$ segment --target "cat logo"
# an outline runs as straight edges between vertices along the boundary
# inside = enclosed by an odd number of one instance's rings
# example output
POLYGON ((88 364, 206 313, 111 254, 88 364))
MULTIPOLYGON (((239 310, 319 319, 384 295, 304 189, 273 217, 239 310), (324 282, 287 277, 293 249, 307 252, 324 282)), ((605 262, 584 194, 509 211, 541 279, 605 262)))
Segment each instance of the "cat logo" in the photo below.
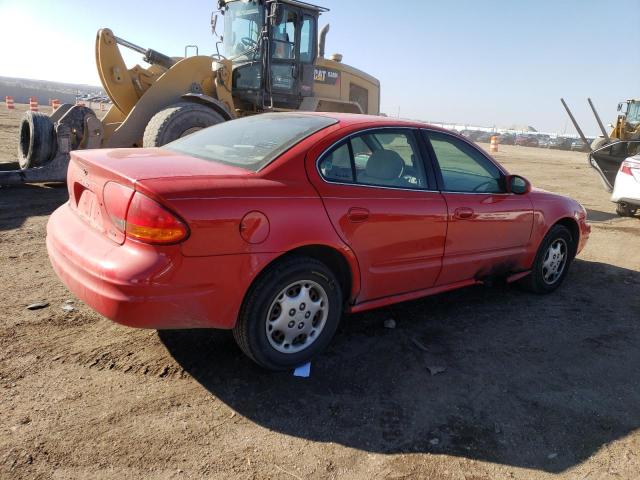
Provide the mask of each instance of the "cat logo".
POLYGON ((323 68, 314 68, 314 82, 330 85, 335 85, 339 83, 340 77, 340 71, 323 68))

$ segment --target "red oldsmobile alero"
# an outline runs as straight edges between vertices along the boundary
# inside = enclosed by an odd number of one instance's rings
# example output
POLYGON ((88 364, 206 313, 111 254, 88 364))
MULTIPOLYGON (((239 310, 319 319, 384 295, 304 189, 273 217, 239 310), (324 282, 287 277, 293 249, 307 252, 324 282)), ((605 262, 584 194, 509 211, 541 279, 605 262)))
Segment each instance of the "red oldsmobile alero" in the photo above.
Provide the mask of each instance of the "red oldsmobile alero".
POLYGON ((575 255, 584 247, 590 231, 583 206, 571 199, 533 188, 525 178, 509 174, 489 156, 459 135, 424 124, 380 117, 311 113, 262 114, 225 123, 190 135, 159 149, 86 150, 73 152, 68 174, 69 201, 53 213, 48 225, 47 248, 55 271, 72 292, 104 316, 128 326, 147 328, 231 328, 240 347, 260 365, 276 370, 303 364, 327 346, 344 311, 357 312, 503 277, 538 293, 552 292, 561 284, 575 255))

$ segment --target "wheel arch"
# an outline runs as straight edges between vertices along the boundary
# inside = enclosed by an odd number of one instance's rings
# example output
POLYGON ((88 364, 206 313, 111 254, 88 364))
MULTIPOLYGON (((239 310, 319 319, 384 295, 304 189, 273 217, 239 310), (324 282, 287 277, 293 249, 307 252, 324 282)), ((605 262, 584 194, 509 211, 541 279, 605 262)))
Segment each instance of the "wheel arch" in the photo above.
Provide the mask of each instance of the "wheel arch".
POLYGON ((351 299, 355 298, 360 289, 360 277, 358 264, 354 254, 349 250, 345 251, 335 247, 324 244, 309 244, 296 247, 278 256, 265 265, 257 275, 252 280, 251 285, 247 291, 268 271, 275 265, 283 261, 292 257, 301 256, 312 258, 321 262, 327 266, 336 276, 340 284, 345 304, 349 303, 351 299))
POLYGON ((188 93, 181 96, 184 101, 200 104, 211 108, 223 117, 227 121, 232 120, 234 117, 228 110, 223 102, 212 97, 204 94, 196 93, 188 93))
POLYGON ((570 232, 573 241, 572 246, 571 258, 574 258, 576 255, 580 240, 580 230, 579 226, 577 222, 574 218, 570 217, 563 217, 555 222, 549 229, 550 231, 554 226, 559 225, 566 227, 570 232))

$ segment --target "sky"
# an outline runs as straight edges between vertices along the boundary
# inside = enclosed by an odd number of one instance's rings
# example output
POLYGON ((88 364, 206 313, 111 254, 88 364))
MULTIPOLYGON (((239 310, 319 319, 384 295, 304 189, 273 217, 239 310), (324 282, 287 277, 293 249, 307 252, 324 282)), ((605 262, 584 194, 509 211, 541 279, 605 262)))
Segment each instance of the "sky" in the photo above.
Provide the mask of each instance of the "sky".
MULTIPOLYGON (((599 131, 586 101, 591 96, 606 125, 614 121, 619 100, 640 97, 640 55, 637 40, 640 0, 460 0, 447 2, 427 0, 316 0, 331 11, 321 16, 320 25, 331 23, 331 30, 327 38, 327 54, 343 53, 344 62, 372 74, 381 81, 383 113, 428 121, 466 123, 487 126, 531 125, 540 131, 575 133, 559 100, 564 96, 588 135, 599 131)), ((216 9, 217 0, 153 1, 149 0, 96 2, 77 0, 0 0, 0 75, 99 85, 94 56, 95 35, 99 28, 110 27, 117 36, 173 56, 183 55, 185 44, 198 44, 201 53, 215 53, 215 40, 210 31, 210 13, 216 9)), ((140 55, 128 52, 124 58, 130 66, 142 62, 140 55)))

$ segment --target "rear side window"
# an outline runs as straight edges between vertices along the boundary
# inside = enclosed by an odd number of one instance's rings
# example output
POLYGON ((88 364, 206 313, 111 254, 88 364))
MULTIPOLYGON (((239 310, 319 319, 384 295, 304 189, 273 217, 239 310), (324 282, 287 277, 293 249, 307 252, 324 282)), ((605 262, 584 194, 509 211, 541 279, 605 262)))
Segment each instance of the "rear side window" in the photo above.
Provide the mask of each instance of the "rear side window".
POLYGON ((419 149, 412 131, 398 130, 385 130, 353 136, 345 142, 337 146, 323 156, 319 164, 320 172, 325 179, 333 182, 352 183, 372 186, 393 187, 407 189, 427 189, 427 181, 423 164, 419 154, 419 149))

